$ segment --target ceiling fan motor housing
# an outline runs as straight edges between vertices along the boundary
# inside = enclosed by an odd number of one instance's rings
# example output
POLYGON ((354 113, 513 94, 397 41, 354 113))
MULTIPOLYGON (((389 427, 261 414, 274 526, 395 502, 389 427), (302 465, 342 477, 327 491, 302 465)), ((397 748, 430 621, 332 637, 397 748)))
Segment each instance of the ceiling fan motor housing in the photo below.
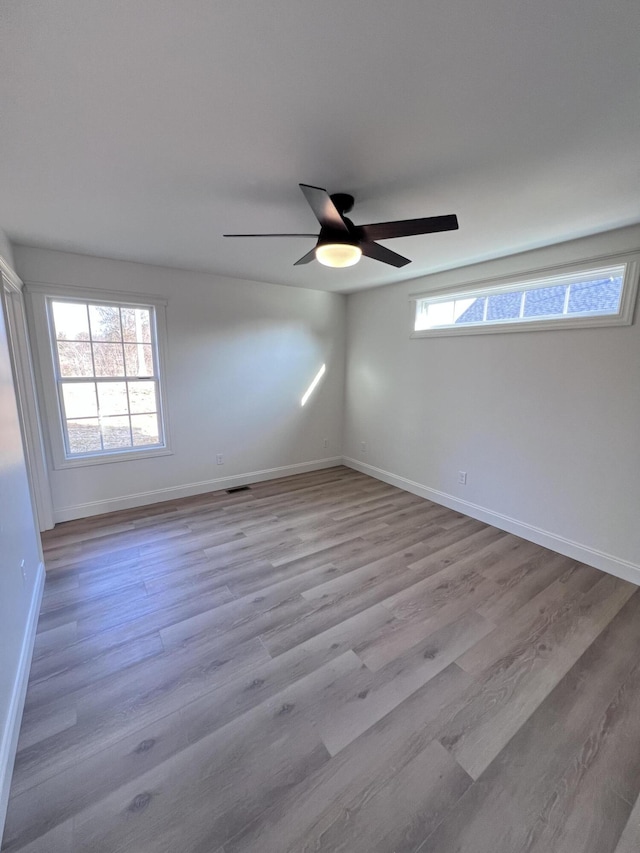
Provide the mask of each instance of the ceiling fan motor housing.
POLYGON ((353 209, 354 201, 354 196, 344 193, 335 193, 330 196, 337 210, 342 214, 348 213, 353 209))
POLYGON ((350 220, 345 217, 344 220, 349 230, 339 230, 325 226, 321 228, 317 243, 317 245, 321 245, 329 243, 336 244, 357 244, 359 240, 357 229, 350 220))

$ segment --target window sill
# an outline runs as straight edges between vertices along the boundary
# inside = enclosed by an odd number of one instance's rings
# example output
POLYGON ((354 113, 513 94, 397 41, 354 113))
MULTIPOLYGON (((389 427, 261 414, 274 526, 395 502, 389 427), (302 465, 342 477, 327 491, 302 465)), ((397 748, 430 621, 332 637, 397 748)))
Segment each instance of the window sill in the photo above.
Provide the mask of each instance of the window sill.
POLYGON ((53 465, 55 470, 65 470, 82 467, 106 464, 135 461, 150 458, 173 455, 173 451, 167 447, 160 448, 150 448, 120 452, 81 457, 56 460, 53 465))
POLYGON ((621 316, 616 314, 608 316, 601 315, 596 317, 575 317, 563 319, 539 320, 534 319, 530 320, 509 321, 481 324, 472 324, 450 327, 421 330, 415 330, 410 333, 410 338, 415 338, 468 335, 506 333, 513 332, 590 328, 632 325, 632 316, 621 316))

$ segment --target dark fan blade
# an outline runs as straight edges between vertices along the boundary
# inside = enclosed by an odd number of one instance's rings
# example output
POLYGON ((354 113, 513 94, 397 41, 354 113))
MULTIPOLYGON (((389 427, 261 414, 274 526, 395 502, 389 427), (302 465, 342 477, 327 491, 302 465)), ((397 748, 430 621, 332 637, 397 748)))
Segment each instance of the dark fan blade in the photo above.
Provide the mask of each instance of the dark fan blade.
POLYGON ((303 184, 299 185, 321 226, 336 231, 348 231, 348 228, 339 212, 326 190, 321 188, 303 184))
POLYGON ((310 262, 315 259, 315 246, 314 248, 297 261, 296 261, 294 265, 299 265, 306 264, 310 262))
POLYGON ((411 262, 410 260, 392 251, 385 247, 373 242, 364 242, 360 244, 363 255, 390 265, 397 267, 402 267, 411 262))
POLYGON ((224 234, 223 237, 304 237, 317 239, 318 234, 303 234, 299 233, 293 234, 281 234, 278 233, 274 234, 224 234))
POLYGON ((459 228, 456 215, 439 216, 371 224, 358 226, 365 240, 370 241, 388 239, 454 230, 459 228))

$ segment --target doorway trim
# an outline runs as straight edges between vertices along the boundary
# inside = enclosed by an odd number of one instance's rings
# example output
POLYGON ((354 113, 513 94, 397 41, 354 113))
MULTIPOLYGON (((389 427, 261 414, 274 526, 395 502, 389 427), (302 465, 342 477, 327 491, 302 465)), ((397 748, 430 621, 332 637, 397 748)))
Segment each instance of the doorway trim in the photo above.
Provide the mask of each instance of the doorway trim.
POLYGON ((1 293, 6 325, 10 356, 21 428, 34 515, 40 532, 54 527, 53 507, 38 403, 35 387, 35 378, 30 349, 22 281, 0 254, 0 277, 2 281, 1 293))

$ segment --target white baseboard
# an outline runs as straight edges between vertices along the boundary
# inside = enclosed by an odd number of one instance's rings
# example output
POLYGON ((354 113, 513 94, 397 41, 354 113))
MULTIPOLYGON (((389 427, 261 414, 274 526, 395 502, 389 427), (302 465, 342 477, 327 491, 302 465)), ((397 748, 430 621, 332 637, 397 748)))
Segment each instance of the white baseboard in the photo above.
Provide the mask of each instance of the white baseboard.
POLYGON ((24 633, 17 671, 9 704, 9 710, 6 720, 0 721, 1 729, 0 752, 0 838, 1 840, 9 797, 11 779, 31 664, 32 656, 45 579, 44 563, 39 562, 34 588, 24 633))
POLYGON ((172 487, 98 501, 68 506, 55 510, 54 519, 56 523, 205 493, 301 473, 338 466, 342 464, 424 498, 479 520, 633 583, 640 584, 640 566, 622 559, 481 506, 349 457, 333 457, 325 459, 316 460, 172 487))
POLYGON ((633 583, 640 584, 640 566, 610 554, 594 549, 545 530, 421 484, 384 470, 348 457, 343 457, 343 464, 347 466, 397 487, 518 536, 576 560, 633 583))
POLYGON ((54 522, 56 523, 172 500, 278 478, 342 465, 342 457, 332 457, 330 458, 283 466, 187 484, 97 501, 63 507, 54 510, 54 522))

